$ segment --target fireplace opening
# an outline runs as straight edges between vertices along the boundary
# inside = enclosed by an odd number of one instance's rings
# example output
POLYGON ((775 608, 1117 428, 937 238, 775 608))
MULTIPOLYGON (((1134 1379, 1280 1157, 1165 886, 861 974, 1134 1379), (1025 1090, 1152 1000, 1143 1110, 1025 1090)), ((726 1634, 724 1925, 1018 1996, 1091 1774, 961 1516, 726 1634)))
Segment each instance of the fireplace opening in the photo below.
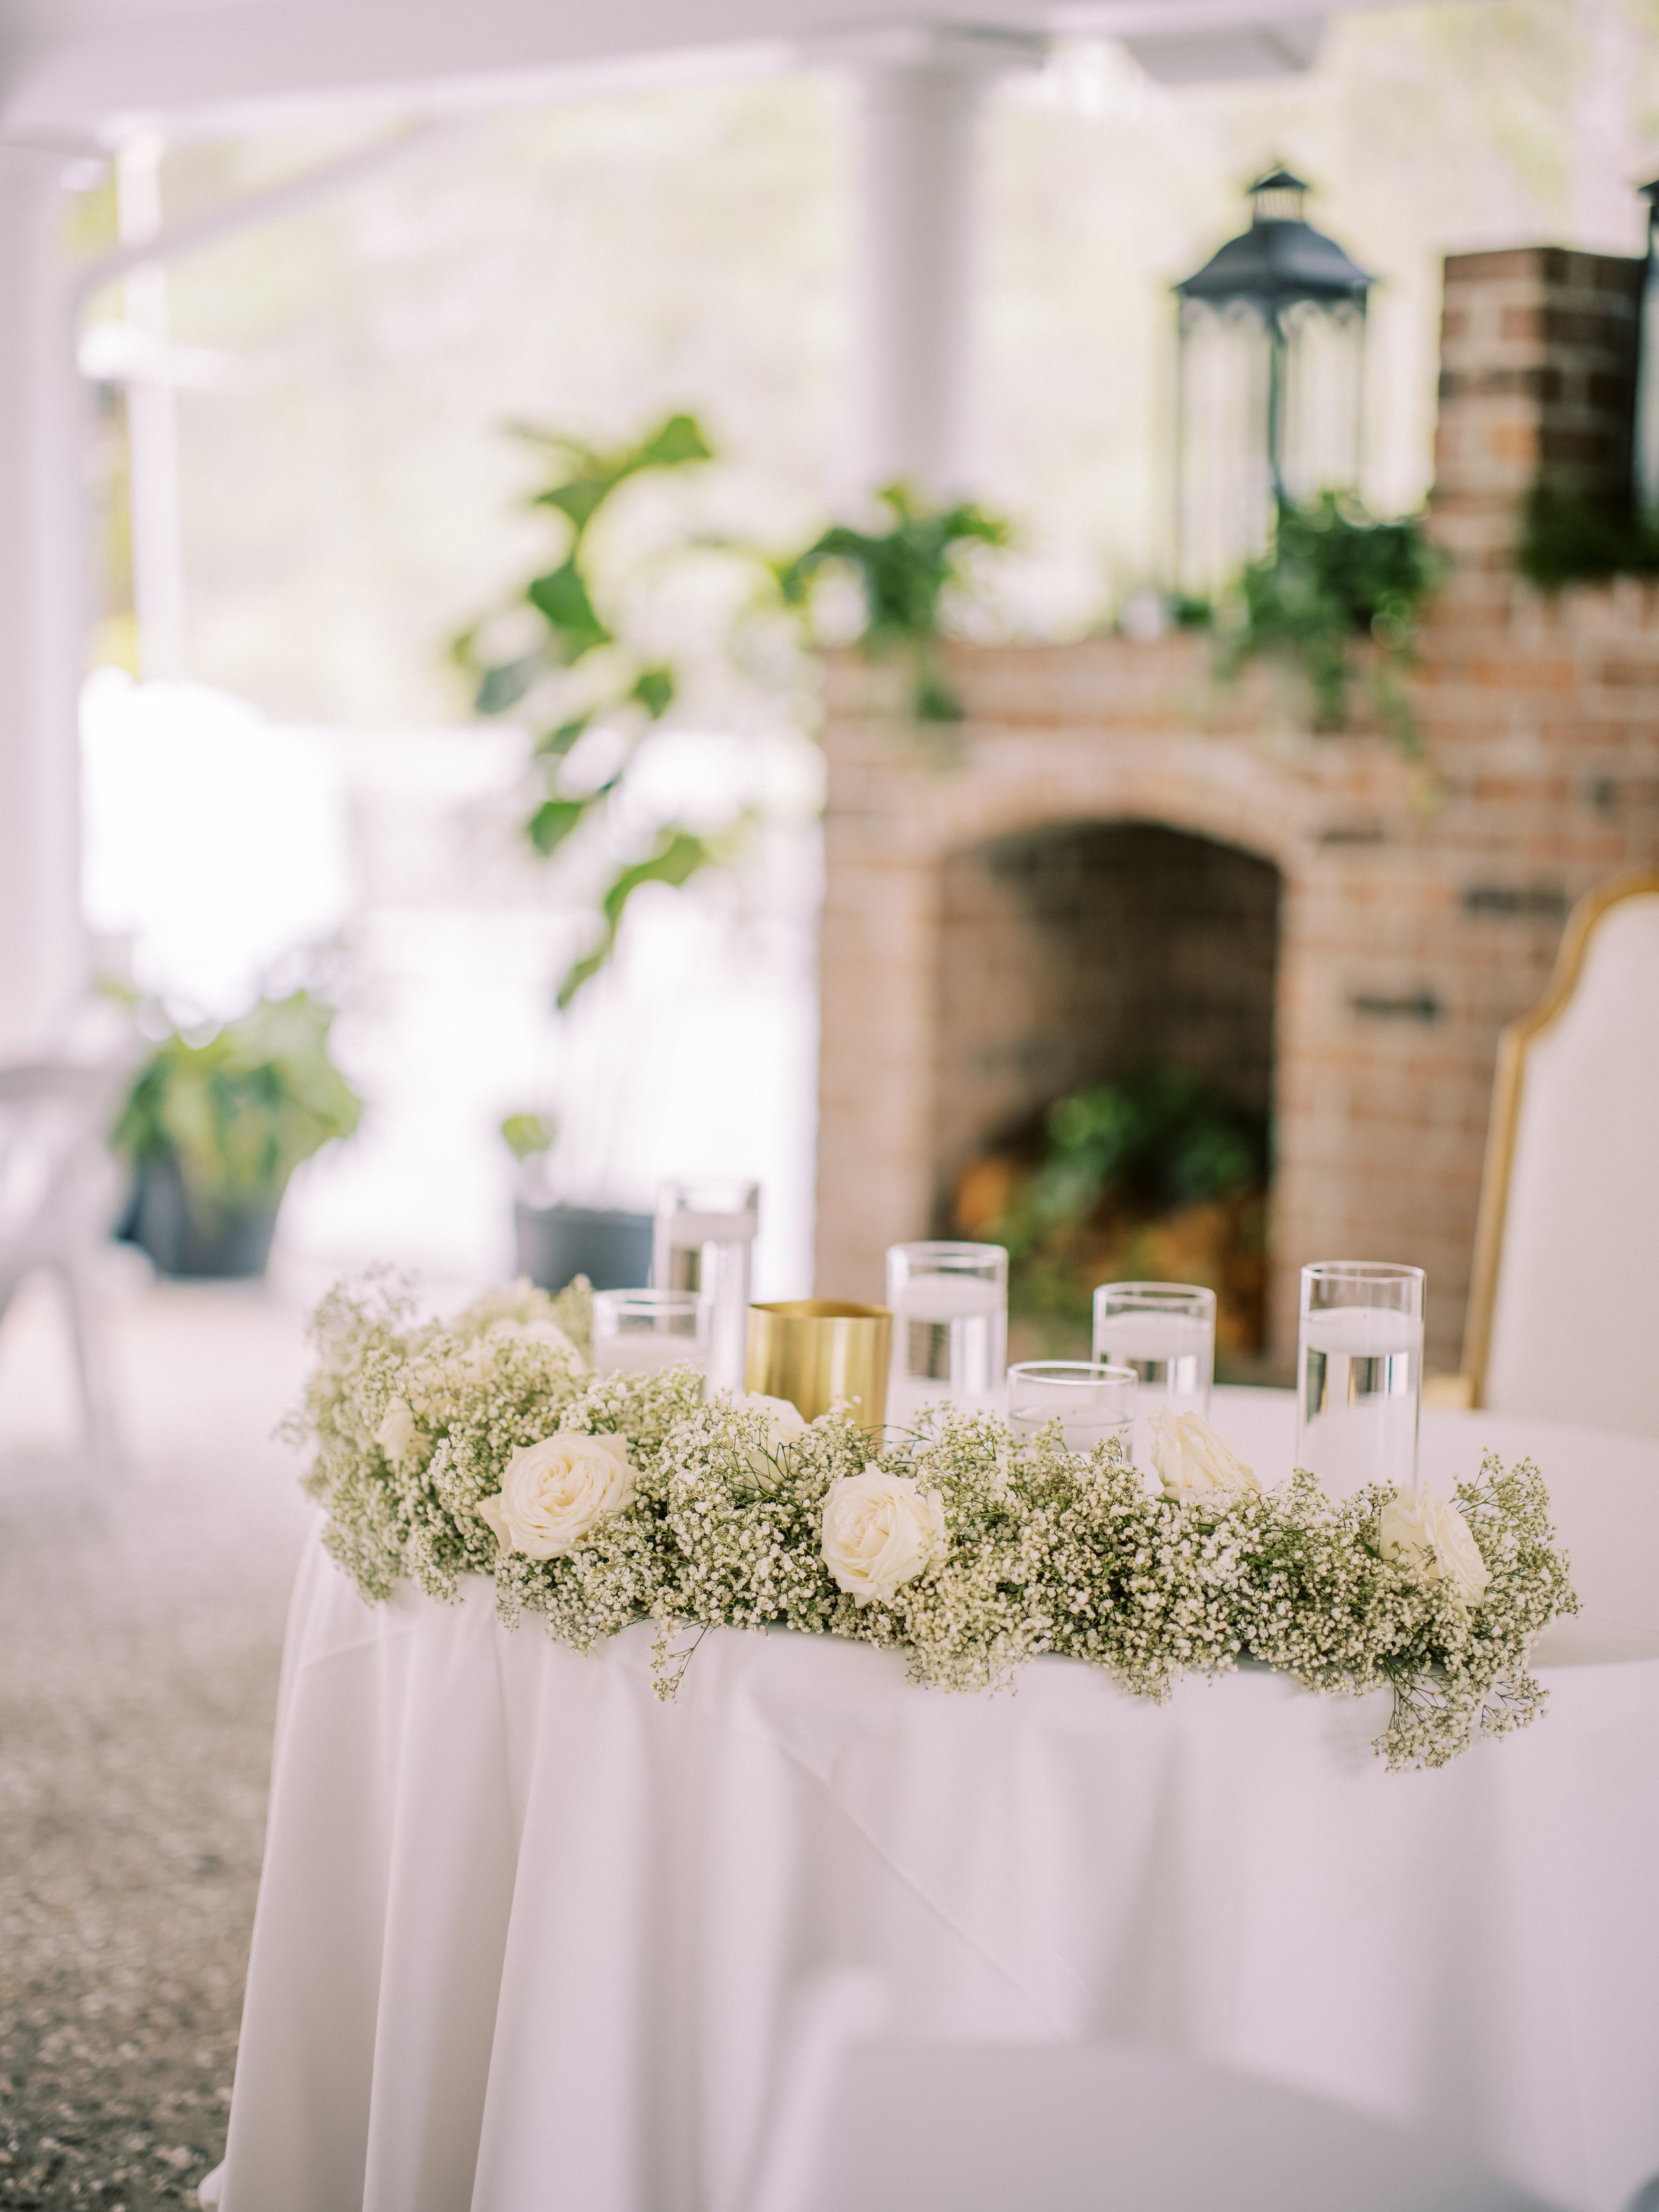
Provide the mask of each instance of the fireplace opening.
POLYGON ((1090 1292, 1097 1281, 1134 1278, 1206 1282, 1218 1293, 1218 1359, 1228 1372, 1246 1375, 1262 1352, 1281 876, 1269 861, 1207 837, 1144 821, 1071 824, 1006 836, 951 857, 942 885, 937 1207, 941 1229, 1008 1243, 1011 1255, 1011 1349, 1017 1357, 1087 1351, 1090 1292))

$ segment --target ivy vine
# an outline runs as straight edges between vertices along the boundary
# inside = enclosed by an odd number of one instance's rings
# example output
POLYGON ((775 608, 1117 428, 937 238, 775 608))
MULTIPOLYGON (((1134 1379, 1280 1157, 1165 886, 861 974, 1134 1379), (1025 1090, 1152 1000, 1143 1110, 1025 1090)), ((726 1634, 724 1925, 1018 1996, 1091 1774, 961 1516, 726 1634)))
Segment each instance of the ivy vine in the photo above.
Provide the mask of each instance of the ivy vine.
POLYGON ((1527 504, 1516 562, 1520 573, 1543 590, 1553 593, 1576 583, 1602 582, 1621 574, 1650 577, 1659 574, 1659 526, 1638 513, 1631 501, 1596 500, 1545 478, 1534 486, 1527 504))
POLYGON ((1358 640, 1374 640, 1382 655, 1370 682, 1377 710, 1396 745, 1409 757, 1421 757, 1421 740, 1399 678, 1413 664, 1422 612, 1445 572, 1444 558, 1429 540, 1421 516, 1376 520, 1349 495, 1328 491, 1310 504, 1280 503, 1271 549, 1243 570, 1238 588, 1240 624, 1223 642, 1223 667, 1231 673, 1250 658, 1270 655, 1289 658, 1300 668, 1311 690, 1316 729, 1331 732, 1346 726, 1355 674, 1352 647, 1358 640))
POLYGON ((868 533, 842 524, 831 526, 799 553, 775 565, 784 604, 807 611, 823 569, 837 565, 854 574, 862 592, 866 617, 860 645, 866 657, 907 664, 911 675, 911 714, 918 724, 949 724, 962 720, 964 709, 945 679, 942 653, 947 593, 967 587, 963 560, 973 547, 1002 548, 1010 539, 1009 525, 971 502, 934 509, 920 501, 908 486, 894 483, 876 495, 894 519, 886 529, 868 533))

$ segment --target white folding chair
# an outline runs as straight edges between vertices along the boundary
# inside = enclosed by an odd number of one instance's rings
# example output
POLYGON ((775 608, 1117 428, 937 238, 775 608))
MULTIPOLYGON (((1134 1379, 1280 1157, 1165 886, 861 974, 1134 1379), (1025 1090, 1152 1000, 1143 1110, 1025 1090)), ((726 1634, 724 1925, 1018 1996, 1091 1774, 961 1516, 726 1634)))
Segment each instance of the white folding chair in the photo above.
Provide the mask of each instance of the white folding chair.
POLYGON ((848 2045, 827 2074, 817 2053, 820 2095, 781 2099, 779 2122, 793 2137, 771 2142, 748 2212, 1550 2212, 1544 2201, 1499 2179, 1455 2162, 1405 2132, 1291 2090, 1166 2052, 1132 2046, 961 2046, 869 2041, 848 2045))
POLYGON ((1440 1400, 1659 1437, 1659 873, 1617 878, 1581 899, 1569 920, 1549 991, 1535 1012, 1504 1031, 1497 1065, 1462 1375, 1433 1391, 1440 1400))
POLYGON ((81 1408, 86 1471, 97 1480, 112 1469, 115 1443, 94 1280, 97 1253, 108 1237, 118 1202, 119 1182, 107 1149, 107 1131, 128 1071, 118 1066, 42 1061, 0 1066, 0 1322, 25 1279, 39 1272, 50 1273, 61 1286, 66 1310, 81 1408))

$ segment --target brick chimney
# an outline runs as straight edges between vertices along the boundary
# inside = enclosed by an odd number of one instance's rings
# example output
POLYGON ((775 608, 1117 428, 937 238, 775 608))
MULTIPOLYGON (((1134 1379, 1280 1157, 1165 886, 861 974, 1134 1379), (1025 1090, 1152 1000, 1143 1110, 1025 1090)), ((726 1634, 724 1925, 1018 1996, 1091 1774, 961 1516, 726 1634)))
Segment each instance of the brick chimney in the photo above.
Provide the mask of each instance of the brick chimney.
POLYGON ((1491 574, 1510 566, 1528 494, 1540 478, 1598 501, 1621 501, 1629 489, 1644 261, 1547 246, 1448 256, 1444 266, 1436 483, 1432 502, 1436 536, 1466 574, 1491 574))

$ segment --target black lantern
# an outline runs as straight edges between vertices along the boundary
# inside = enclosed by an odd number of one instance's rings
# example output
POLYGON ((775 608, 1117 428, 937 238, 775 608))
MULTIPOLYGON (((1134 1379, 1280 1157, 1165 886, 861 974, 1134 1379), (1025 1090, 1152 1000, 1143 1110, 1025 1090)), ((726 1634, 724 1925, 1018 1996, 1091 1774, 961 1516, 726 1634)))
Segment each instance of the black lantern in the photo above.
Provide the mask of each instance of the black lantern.
POLYGON ((1304 182, 1277 167, 1251 185, 1251 227, 1224 246, 1197 273, 1173 288, 1179 301, 1176 554, 1182 584, 1190 590, 1212 592, 1266 548, 1280 501, 1309 501, 1322 490, 1352 489, 1358 476, 1365 301, 1372 280, 1337 244, 1304 220, 1304 182))

